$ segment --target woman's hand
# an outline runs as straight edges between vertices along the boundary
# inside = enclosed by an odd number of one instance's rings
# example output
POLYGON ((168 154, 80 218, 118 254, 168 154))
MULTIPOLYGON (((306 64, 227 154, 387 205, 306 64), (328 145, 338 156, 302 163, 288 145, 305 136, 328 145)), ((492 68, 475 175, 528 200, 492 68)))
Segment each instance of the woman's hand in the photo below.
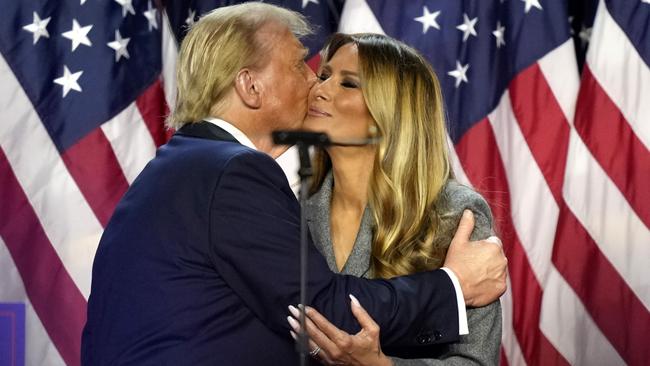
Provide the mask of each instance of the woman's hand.
MULTIPOLYGON (((381 351, 379 339, 380 329, 354 296, 350 295, 352 312, 358 321, 362 328, 357 334, 351 335, 339 329, 331 323, 317 311, 309 306, 305 310, 307 332, 310 338, 309 344, 311 351, 318 350, 314 356, 327 365, 356 365, 360 366, 371 365, 392 365, 392 361, 381 351)), ((296 333, 300 332, 299 320, 301 310, 290 305, 289 309, 293 317, 287 317, 293 330, 292 335, 296 340, 296 333)))

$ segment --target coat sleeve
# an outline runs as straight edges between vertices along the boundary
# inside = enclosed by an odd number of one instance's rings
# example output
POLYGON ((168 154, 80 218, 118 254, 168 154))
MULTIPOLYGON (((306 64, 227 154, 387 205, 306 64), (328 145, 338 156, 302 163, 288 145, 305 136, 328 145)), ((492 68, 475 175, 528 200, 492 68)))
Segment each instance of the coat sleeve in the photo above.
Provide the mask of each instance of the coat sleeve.
MULTIPOLYGON (((468 309, 467 314, 468 318, 469 334, 461 336, 459 342, 440 346, 436 358, 420 359, 393 359, 395 366, 438 365, 497 365, 499 360, 499 353, 501 341, 502 323, 500 302, 498 300, 484 307, 468 309)), ((447 189, 445 203, 443 208, 446 213, 442 215, 441 220, 449 220, 452 227, 457 227, 464 209, 470 209, 474 212, 476 220, 475 227, 470 240, 482 240, 494 234, 492 227, 493 221, 491 211, 487 203, 479 194, 468 188, 452 182, 452 188, 447 189)), ((451 241, 454 232, 444 233, 445 239, 451 241)))
MULTIPOLYGON (((287 306, 299 302, 299 206, 280 168, 270 157, 257 152, 247 151, 235 155, 227 164, 212 193, 209 217, 210 227, 210 257, 215 268, 247 307, 272 330, 283 336, 288 336, 289 328, 286 319, 288 313, 287 306)), ((309 274, 308 289, 308 302, 338 327, 352 333, 360 329, 350 310, 349 294, 354 294, 382 328, 382 341, 389 345, 425 349, 427 345, 458 340, 458 317, 454 289, 450 279, 444 271, 439 270, 387 280, 372 280, 336 274, 330 271, 324 259, 310 241, 308 257, 309 274)))

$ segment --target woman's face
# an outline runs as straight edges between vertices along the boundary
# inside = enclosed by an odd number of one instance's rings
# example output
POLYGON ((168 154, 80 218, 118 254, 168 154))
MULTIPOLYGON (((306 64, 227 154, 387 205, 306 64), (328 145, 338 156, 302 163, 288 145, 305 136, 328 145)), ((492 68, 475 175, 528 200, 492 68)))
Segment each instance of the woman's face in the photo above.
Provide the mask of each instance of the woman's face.
POLYGON ((331 59, 321 67, 318 73, 317 83, 311 90, 309 96, 309 106, 307 116, 304 123, 304 129, 327 133, 332 141, 338 141, 343 142, 348 141, 363 140, 369 138, 369 129, 374 123, 362 94, 359 76, 359 63, 357 46, 353 44, 346 44, 337 50, 331 59))

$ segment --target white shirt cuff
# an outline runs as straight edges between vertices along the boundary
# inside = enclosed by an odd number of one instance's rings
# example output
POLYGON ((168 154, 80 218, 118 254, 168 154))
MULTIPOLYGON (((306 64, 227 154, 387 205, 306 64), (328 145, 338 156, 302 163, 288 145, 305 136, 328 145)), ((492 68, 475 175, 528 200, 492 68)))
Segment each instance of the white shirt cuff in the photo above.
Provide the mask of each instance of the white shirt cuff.
POLYGON ((441 269, 445 271, 449 276, 451 280, 455 290, 458 307, 459 323, 459 335, 465 335, 469 334, 466 310, 464 298, 460 284, 456 275, 449 268, 443 267, 441 269))

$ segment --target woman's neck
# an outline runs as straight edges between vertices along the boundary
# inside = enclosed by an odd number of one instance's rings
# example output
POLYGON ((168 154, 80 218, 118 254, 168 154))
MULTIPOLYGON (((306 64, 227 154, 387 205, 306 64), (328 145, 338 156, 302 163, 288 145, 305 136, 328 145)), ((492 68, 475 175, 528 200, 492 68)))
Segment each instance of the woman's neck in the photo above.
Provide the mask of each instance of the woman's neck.
POLYGON ((341 272, 353 249, 367 201, 368 185, 374 159, 374 150, 370 148, 330 148, 328 152, 331 158, 334 181, 330 209, 330 235, 337 268, 341 272))
POLYGON ((358 211, 362 214, 367 204, 368 198, 368 184, 374 161, 374 148, 352 148, 332 148, 328 151, 332 162, 332 169, 334 180, 334 185, 332 193, 332 203, 338 205, 341 209, 358 211))

